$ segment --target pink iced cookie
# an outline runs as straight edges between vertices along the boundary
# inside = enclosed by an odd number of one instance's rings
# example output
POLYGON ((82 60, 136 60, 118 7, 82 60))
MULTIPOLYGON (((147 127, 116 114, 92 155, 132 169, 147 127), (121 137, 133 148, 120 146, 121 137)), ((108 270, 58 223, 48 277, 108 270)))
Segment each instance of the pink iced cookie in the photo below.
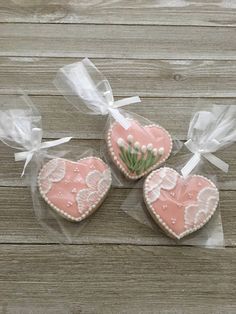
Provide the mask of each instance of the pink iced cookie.
POLYGON ((114 162, 124 174, 127 178, 135 180, 142 177, 149 172, 164 162, 170 155, 172 148, 172 140, 168 132, 163 128, 155 124, 143 126, 136 120, 130 120, 131 124, 130 128, 126 130, 118 123, 114 122, 110 127, 107 134, 107 143, 109 152, 114 162))
POLYGON ((208 179, 199 175, 194 175, 184 178, 171 168, 164 167, 151 173, 147 178, 144 185, 144 198, 148 209, 154 219, 167 234, 175 238, 179 239, 201 228, 207 223, 214 213, 217 207, 219 199, 219 192, 215 185, 208 179))
POLYGON ((77 222, 83 220, 95 211, 105 198, 111 186, 111 173, 109 167, 100 159, 96 157, 88 157, 75 162, 59 158, 50 160, 49 162, 44 165, 39 174, 38 179, 39 190, 42 196, 50 206, 66 219, 77 222))

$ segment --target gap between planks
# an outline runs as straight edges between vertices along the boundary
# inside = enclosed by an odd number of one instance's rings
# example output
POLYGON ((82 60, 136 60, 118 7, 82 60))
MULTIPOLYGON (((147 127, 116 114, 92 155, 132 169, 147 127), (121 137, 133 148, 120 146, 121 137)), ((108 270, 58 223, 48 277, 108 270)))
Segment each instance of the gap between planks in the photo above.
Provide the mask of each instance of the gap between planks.
MULTIPOLYGON (((203 98, 212 98, 212 102, 216 98, 236 98, 235 84, 236 86, 236 61, 192 60, 153 60, 111 59, 91 59, 107 78, 112 86, 114 96, 131 96, 138 95, 144 98, 203 98)), ((81 58, 49 58, 7 57, 0 57, 0 94, 14 94, 19 93, 19 88, 23 89, 31 95, 59 95, 60 93, 53 84, 53 80, 59 68, 65 65, 81 60, 81 58)))
POLYGON ((235 312, 235 249, 215 250, 208 250, 184 247, 179 248, 132 246, 128 245, 116 246, 102 246, 98 245, 90 246, 71 247, 70 253, 55 246, 34 246, 2 245, 1 249, 0 262, 2 268, 0 284, 1 290, 1 304, 6 309, 16 309, 13 313, 19 313, 20 308, 24 314, 30 309, 32 313, 47 313, 42 308, 49 309, 49 313, 67 313, 65 310, 58 311, 62 305, 68 310, 75 304, 74 311, 68 313, 103 313, 173 313, 173 308, 176 313, 189 313, 196 314, 200 311, 207 314, 224 313, 230 314, 235 312))
MULTIPOLYGON (((7 188, 0 187, 1 202, 0 207, 0 228, 2 231, 0 238, 1 243, 57 243, 61 241, 65 241, 65 237, 61 237, 62 230, 65 236, 69 236, 75 244, 93 244, 97 243, 110 244, 156 245, 167 246, 171 245, 178 246, 186 245, 190 246, 196 244, 195 238, 187 238, 176 243, 161 232, 160 228, 142 224, 126 214, 127 210, 134 207, 143 212, 145 208, 137 204, 142 204, 142 194, 137 191, 132 191, 128 189, 119 189, 113 188, 99 209, 91 216, 81 224, 71 223, 56 215, 52 209, 42 201, 43 211, 38 209, 34 212, 32 205, 30 190, 27 188, 7 188), (41 223, 45 224, 45 218, 47 221, 47 228, 42 228, 41 223)), ((225 236, 226 246, 236 246, 235 221, 236 212, 234 208, 235 202, 235 191, 220 191, 221 213, 225 236)), ((216 226, 220 226, 220 218, 218 210, 206 227, 216 226)), ((206 236, 207 229, 203 228, 198 234, 198 240, 206 236)), ((147 215, 145 221, 147 224, 149 215, 147 215)))
POLYGON ((18 0, 17 2, 1 0, 0 3, 1 12, 0 17, 0 22, 15 23, 42 23, 85 24, 89 25, 95 23, 99 24, 156 25, 154 26, 163 25, 206 26, 213 27, 217 26, 232 27, 236 25, 235 17, 236 7, 233 2, 217 0, 213 2, 203 1, 183 1, 179 0, 175 1, 165 1, 147 0, 149 1, 115 0, 106 1, 92 0, 88 1, 84 0, 69 2, 65 0, 58 1, 50 0, 46 3, 42 1, 36 1, 18 0))
MULTIPOLYGON (((2 162, 0 165, 0 185, 12 187, 17 186, 26 186, 28 181, 20 176, 23 168, 24 162, 14 162, 14 150, 0 142, 0 155, 2 162)), ((216 153, 217 156, 222 159, 230 165, 230 171, 226 174, 211 165, 206 161, 201 167, 201 171, 209 175, 217 176, 220 189, 225 190, 235 190, 236 188, 235 174, 236 170, 236 162, 235 153, 236 155, 235 145, 231 145, 227 150, 223 150, 216 153)), ((68 152, 66 156, 66 159, 77 160, 83 156, 92 155, 104 157, 109 163, 110 161, 109 156, 102 153, 101 148, 105 149, 103 141, 99 140, 86 139, 82 140, 75 140, 70 141, 69 143, 63 144, 63 150, 68 152)), ((171 158, 165 163, 167 166, 174 167, 177 165, 181 166, 191 158, 193 155, 183 148, 180 152, 171 158)), ((125 181, 124 184, 127 189, 133 185, 125 181)), ((51 154, 58 151, 55 147, 55 150, 51 150, 51 154)))

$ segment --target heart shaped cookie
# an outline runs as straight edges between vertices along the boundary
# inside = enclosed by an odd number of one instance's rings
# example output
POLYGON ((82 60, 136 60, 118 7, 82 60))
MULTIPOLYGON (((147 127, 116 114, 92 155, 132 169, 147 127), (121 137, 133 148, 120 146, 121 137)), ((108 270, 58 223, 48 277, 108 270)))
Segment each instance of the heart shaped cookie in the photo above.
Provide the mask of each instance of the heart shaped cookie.
POLYGON ((172 140, 168 132, 163 128, 155 124, 143 126, 136 120, 130 120, 131 126, 126 131, 119 123, 115 122, 109 128, 106 139, 108 147, 108 150, 114 162, 127 178, 136 180, 140 178, 163 163, 170 155, 172 148, 172 140))
POLYGON ((203 176, 197 175, 191 175, 185 178, 181 176, 174 170, 170 168, 164 167, 152 172, 146 179, 144 185, 144 199, 148 209, 153 218, 168 235, 174 238, 179 239, 201 228, 207 223, 214 213, 217 207, 219 200, 219 192, 213 182, 203 176))
POLYGON ((40 193, 46 202, 59 214, 65 218, 72 221, 79 222, 87 217, 95 211, 105 198, 111 186, 111 172, 109 167, 100 159, 96 157, 88 157, 75 162, 64 159, 58 158, 51 160, 43 166, 38 176, 38 184, 40 193))

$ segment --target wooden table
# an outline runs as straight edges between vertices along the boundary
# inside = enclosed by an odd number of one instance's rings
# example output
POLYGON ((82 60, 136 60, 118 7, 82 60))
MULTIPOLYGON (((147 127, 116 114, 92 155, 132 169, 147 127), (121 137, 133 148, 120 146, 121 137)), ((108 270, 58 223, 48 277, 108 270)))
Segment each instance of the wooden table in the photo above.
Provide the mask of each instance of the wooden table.
MULTIPOLYGON (((56 90, 52 82, 58 68, 87 56, 104 72, 113 87, 114 95, 119 99, 125 96, 140 95, 143 103, 130 106, 129 110, 158 122, 182 140, 186 139, 188 122, 194 110, 208 108, 213 104, 235 104, 236 90, 236 5, 234 1, 182 0, 173 1, 155 0, 89 0, 47 0, 0 0, 0 92, 1 104, 17 93, 18 86, 28 92, 43 115, 44 138, 55 138, 71 135, 75 138, 69 145, 74 147, 79 155, 88 145, 98 148, 103 135, 104 118, 82 115, 75 111, 56 90)), ((236 155, 235 146, 217 154, 232 166, 228 175, 218 172, 221 192, 221 208, 226 244, 226 249, 208 249, 191 247, 159 246, 157 234, 136 222, 122 212, 119 205, 130 190, 114 188, 89 227, 80 237, 80 244, 71 246, 72 257, 51 240, 36 220, 33 210, 29 189, 20 177, 23 163, 14 163, 12 152, 1 144, 0 149, 0 243, 0 302, 2 313, 202 313, 236 313, 236 290, 235 286, 236 264, 236 178, 236 155)))

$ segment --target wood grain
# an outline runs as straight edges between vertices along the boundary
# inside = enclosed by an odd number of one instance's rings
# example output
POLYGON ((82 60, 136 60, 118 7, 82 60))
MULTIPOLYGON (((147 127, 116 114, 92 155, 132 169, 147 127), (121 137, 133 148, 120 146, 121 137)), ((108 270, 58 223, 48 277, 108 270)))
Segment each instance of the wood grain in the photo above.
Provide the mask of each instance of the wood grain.
MULTIPOLYGON (((158 227, 152 230, 149 226, 141 224, 126 214, 122 209, 127 210, 135 206, 138 211, 139 205, 142 200, 142 191, 138 190, 130 196, 128 200, 124 203, 130 192, 130 189, 119 189, 115 188, 109 193, 108 197, 96 213, 87 220, 84 225, 67 222, 57 216, 42 200, 43 211, 36 211, 40 222, 44 227, 38 223, 32 208, 32 203, 30 193, 28 188, 16 188, 0 187, 0 195, 1 199, 0 210, 0 228, 2 231, 0 237, 0 243, 7 243, 12 244, 16 243, 35 244, 65 242, 67 236, 75 244, 122 244, 145 245, 192 245, 196 244, 195 240, 190 238, 180 242, 176 243, 162 233, 158 227)), ((225 236, 225 242, 227 246, 236 246, 236 216, 235 207, 236 197, 234 191, 221 191, 221 211, 225 236)), ((208 228, 219 222, 218 214, 216 214, 212 221, 209 223, 208 228)), ((204 229, 198 233, 197 238, 203 245, 204 229)))
MULTIPOLYGON (((90 147, 99 151, 106 117, 93 117, 79 113, 69 105, 52 84, 56 72, 61 66, 90 57, 109 79, 116 99, 137 95, 142 96, 142 104, 126 107, 131 111, 144 116, 162 125, 181 140, 185 140, 189 121, 193 111, 210 108, 211 104, 235 104, 236 94, 236 43, 235 39, 236 5, 232 0, 137 0, 69 0, 0 0, 0 109, 12 104, 13 96, 22 88, 28 92, 42 114, 45 139, 72 135, 76 138, 63 147, 73 152, 66 157, 76 159, 90 147)), ((234 146, 216 154, 231 165, 228 175, 216 171, 219 181, 221 204, 221 212, 227 249, 205 249, 180 246, 191 242, 184 242, 177 246, 161 233, 137 222, 122 211, 124 198, 129 195, 131 203, 141 198, 140 185, 131 192, 129 184, 119 188, 114 187, 100 209, 83 225, 55 223, 53 212, 45 207, 45 212, 36 211, 41 220, 47 218, 48 226, 55 231, 63 227, 65 233, 78 245, 60 246, 38 222, 33 211, 31 196, 25 180, 20 178, 23 164, 14 162, 13 152, 0 142, 0 312, 14 314, 23 313, 40 314, 119 313, 196 314, 200 313, 215 314, 234 314, 236 310, 236 251, 235 212, 236 196, 236 151, 234 146)), ((219 210, 208 225, 219 222, 219 210)), ((185 154, 179 154, 179 161, 185 159, 185 154)), ((173 166, 175 160, 171 159, 169 163, 173 166)))
POLYGON ((208 26, 236 26, 236 21, 235 16, 236 10, 236 6, 233 1, 220 1, 222 0, 211 1, 195 0, 197 1, 183 0, 172 1, 154 0, 144 0, 140 1, 124 0, 112 0, 108 1, 94 0, 87 1, 83 0, 78 1, 56 0, 44 1, 46 0, 24 0, 10 1, 0 0, 0 22, 35 23, 74 23, 79 24, 83 23, 112 24, 158 25, 185 25, 208 26))
MULTIPOLYGON (((209 97, 213 98, 218 97, 236 97, 236 61, 182 60, 144 60, 118 59, 91 59, 108 79, 112 87, 114 95, 121 97, 138 95, 142 97, 209 97)), ((19 88, 26 90, 31 94, 46 95, 56 95, 60 94, 52 83, 59 68, 65 65, 81 60, 81 58, 44 58, 2 57, 0 60, 0 94, 9 94, 16 93, 19 88)))
POLYGON ((1 245, 0 263, 1 267, 0 289, 1 293, 1 303, 7 308, 17 307, 18 311, 9 313, 19 313, 19 309, 23 308, 22 313, 55 313, 55 309, 60 309, 59 314, 67 306, 65 313, 175 313, 199 313, 199 309, 204 313, 211 314, 220 313, 235 314, 235 284, 236 272, 235 265, 236 261, 234 248, 223 250, 209 250, 190 248, 151 247, 123 245, 110 245, 72 246, 66 251, 51 245, 10 245, 1 245), (28 308, 29 312, 23 311, 28 308))
MULTIPOLYGON (((27 186, 27 177, 20 178, 24 164, 24 162, 15 162, 14 158, 14 154, 16 151, 8 147, 1 142, 0 143, 0 186, 6 186, 10 187, 19 186, 27 186)), ((234 191, 236 188, 236 154, 235 145, 232 146, 224 150, 217 152, 216 155, 230 165, 229 172, 226 174, 212 166, 206 161, 198 171, 203 171, 203 174, 216 175, 220 189, 225 190, 229 189, 234 191)), ((97 140, 91 140, 86 139, 82 140, 73 140, 69 143, 63 145, 63 150, 67 153, 65 157, 72 160, 77 160, 80 158, 93 154, 97 156, 100 156, 111 162, 108 155, 106 153, 106 147, 103 141, 97 140)), ((166 164, 167 166, 174 167, 184 165, 192 156, 184 147, 179 153, 168 160, 166 164)), ((50 154, 57 156, 56 153, 62 149, 62 147, 58 148, 60 149, 50 150, 50 154)), ((127 187, 133 186, 124 180, 123 185, 127 187)), ((120 174, 114 166, 114 173, 120 174)), ((117 185, 116 181, 113 185, 117 185)))
POLYGON ((157 27, 153 26, 113 25, 91 25, 57 24, 20 24, 4 23, 0 25, 0 31, 1 35, 0 40, 0 56, 45 57, 77 57, 120 58, 124 59, 128 58, 137 59, 195 59, 236 60, 235 49, 236 51, 236 44, 234 40, 235 32, 234 28, 220 28, 204 27, 161 26, 157 27))
MULTIPOLYGON (((42 116, 43 131, 44 138, 57 138, 67 136, 72 136, 77 139, 103 139, 107 116, 97 116, 81 113, 76 109, 62 96, 31 96, 31 99, 39 111, 42 116)), ((190 120, 195 112, 201 110, 210 110, 213 104, 218 105, 236 105, 236 100, 232 98, 159 98, 142 98, 141 104, 130 105, 124 108, 130 112, 142 116, 147 119, 164 127, 171 133, 173 137, 182 140, 186 140, 190 120)), ((14 95, 0 95, 0 109, 12 107, 14 103, 16 106, 20 105, 20 96, 14 95)), ((116 97, 118 100, 120 97, 116 97)))

